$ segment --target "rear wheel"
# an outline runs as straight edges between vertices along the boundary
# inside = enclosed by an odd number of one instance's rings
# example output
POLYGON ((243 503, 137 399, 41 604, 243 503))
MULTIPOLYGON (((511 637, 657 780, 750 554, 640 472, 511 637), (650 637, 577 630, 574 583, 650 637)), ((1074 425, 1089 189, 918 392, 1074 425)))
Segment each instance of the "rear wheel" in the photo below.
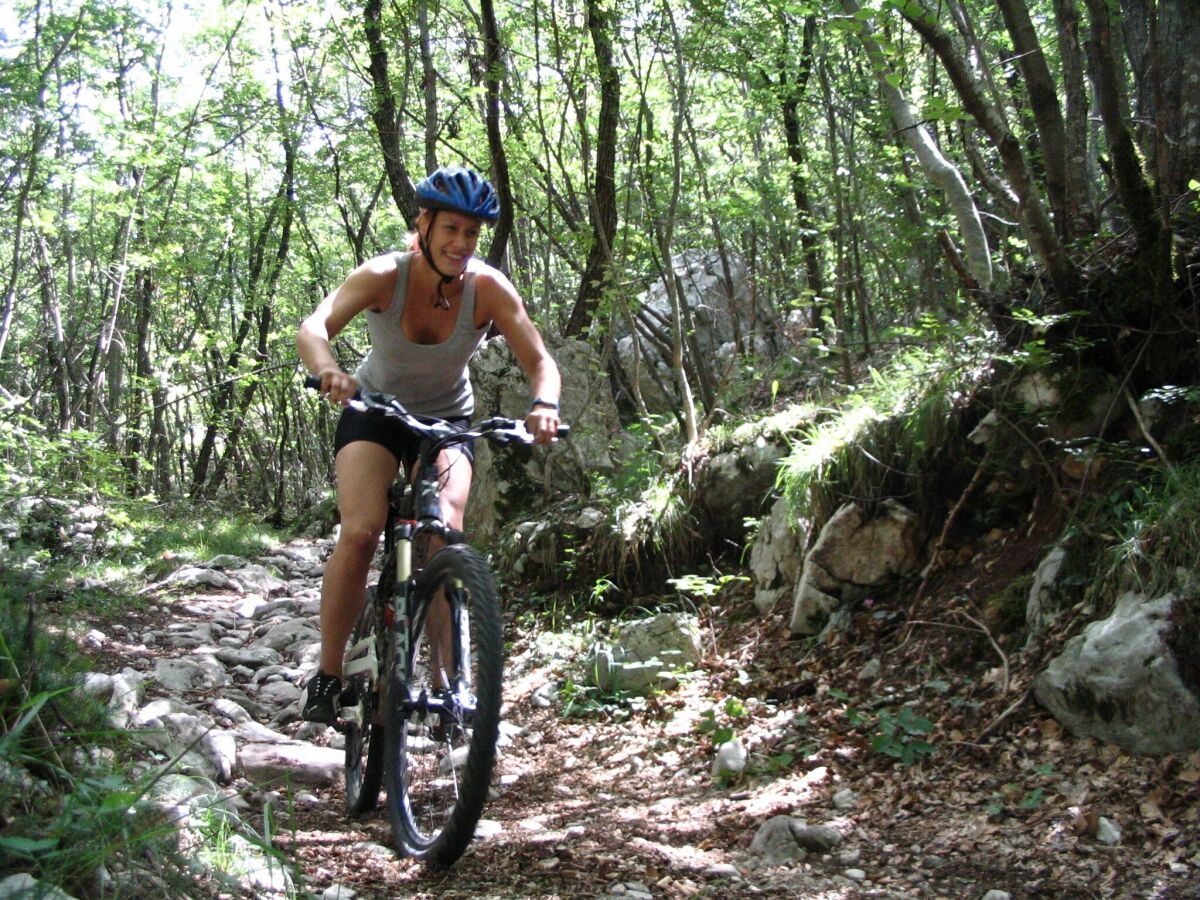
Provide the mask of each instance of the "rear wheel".
POLYGON ((365 667, 363 671, 348 675, 342 697, 341 719, 344 723, 345 747, 344 773, 347 808, 350 815, 359 815, 376 808, 382 781, 385 747, 380 688, 384 681, 382 674, 387 672, 383 647, 387 642, 381 639, 385 635, 382 609, 377 586, 370 586, 367 592, 366 604, 352 633, 349 652, 343 665, 350 667, 357 662, 365 667))
POLYGON ((438 551, 416 580, 417 611, 412 624, 411 659, 397 659, 390 678, 386 773, 389 811, 393 832, 400 849, 407 855, 447 866, 459 858, 472 838, 488 794, 499 727, 502 679, 502 625, 494 580, 483 556, 465 545, 450 545, 438 551))

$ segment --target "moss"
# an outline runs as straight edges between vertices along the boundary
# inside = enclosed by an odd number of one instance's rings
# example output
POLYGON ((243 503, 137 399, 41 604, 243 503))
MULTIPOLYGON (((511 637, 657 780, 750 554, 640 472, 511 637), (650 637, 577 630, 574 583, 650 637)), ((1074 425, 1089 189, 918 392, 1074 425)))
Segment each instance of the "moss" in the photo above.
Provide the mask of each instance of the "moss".
POLYGON ((1005 587, 988 597, 984 602, 983 607, 988 627, 1001 634, 1012 634, 1024 628, 1028 597, 1033 581, 1033 574, 1028 574, 1013 579, 1005 587))

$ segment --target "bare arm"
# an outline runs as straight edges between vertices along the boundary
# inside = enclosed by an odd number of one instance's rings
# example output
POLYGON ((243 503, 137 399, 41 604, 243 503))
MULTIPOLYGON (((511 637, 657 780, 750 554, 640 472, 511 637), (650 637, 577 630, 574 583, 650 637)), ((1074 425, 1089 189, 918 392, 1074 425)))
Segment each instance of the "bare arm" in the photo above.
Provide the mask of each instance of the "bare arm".
POLYGON ((501 274, 493 270, 478 276, 477 289, 482 313, 495 324, 510 346, 530 386, 532 405, 525 418, 526 426, 538 443, 550 443, 555 437, 560 421, 558 405, 561 393, 561 378, 557 365, 549 353, 540 334, 528 315, 523 302, 513 285, 501 274), (535 404, 539 400, 554 404, 553 406, 535 404))
POLYGON ((340 368, 329 344, 354 316, 366 309, 383 310, 389 304, 395 286, 396 270, 394 257, 382 256, 368 260, 351 272, 340 286, 324 298, 315 310, 302 323, 295 338, 299 355, 309 372, 322 378, 321 390, 332 402, 341 403, 349 399, 358 388, 356 380, 340 368))

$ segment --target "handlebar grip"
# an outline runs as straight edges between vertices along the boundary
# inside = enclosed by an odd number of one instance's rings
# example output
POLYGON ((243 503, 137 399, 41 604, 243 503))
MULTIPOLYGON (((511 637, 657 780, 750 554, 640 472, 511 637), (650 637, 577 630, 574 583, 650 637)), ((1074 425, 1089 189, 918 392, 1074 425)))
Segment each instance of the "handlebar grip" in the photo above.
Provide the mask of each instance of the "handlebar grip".
POLYGON ((322 383, 320 376, 310 374, 306 376, 303 383, 305 388, 319 391, 322 383))
POLYGON ((571 430, 569 425, 562 424, 558 426, 557 433, 557 437, 561 438, 565 438, 569 435, 571 430))

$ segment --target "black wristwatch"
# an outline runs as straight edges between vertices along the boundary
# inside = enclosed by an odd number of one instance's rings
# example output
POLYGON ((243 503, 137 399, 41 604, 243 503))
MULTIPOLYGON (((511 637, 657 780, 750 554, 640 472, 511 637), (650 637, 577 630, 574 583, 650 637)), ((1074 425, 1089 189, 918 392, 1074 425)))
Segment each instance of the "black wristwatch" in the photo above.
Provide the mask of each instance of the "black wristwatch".
POLYGON ((535 398, 530 405, 530 413, 537 407, 544 407, 551 408, 557 412, 559 411, 559 403, 540 398, 535 398))

